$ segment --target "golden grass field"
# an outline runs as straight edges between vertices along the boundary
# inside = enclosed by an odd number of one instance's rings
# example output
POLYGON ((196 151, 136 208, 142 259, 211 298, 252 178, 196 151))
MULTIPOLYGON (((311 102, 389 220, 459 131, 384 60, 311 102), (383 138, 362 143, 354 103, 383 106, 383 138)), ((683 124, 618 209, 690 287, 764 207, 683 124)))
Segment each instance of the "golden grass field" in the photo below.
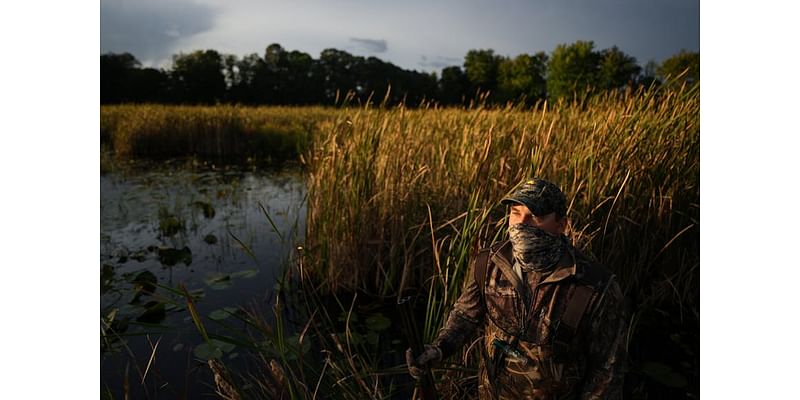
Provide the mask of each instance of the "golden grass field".
MULTIPOLYGON (((542 104, 529 108, 515 106, 499 107, 440 108, 431 105, 415 109, 376 106, 335 108, 119 106, 101 107, 101 140, 119 157, 158 156, 272 157, 298 160, 307 177, 308 213, 301 279, 309 278, 317 294, 359 293, 390 300, 411 289, 425 294, 424 340, 429 342, 443 323, 453 301, 458 297, 472 252, 503 236, 505 209, 497 203, 520 182, 534 175, 559 183, 568 198, 569 237, 613 271, 632 305, 628 344, 640 341, 640 321, 667 312, 680 324, 699 325, 700 140, 700 86, 677 89, 611 93, 581 102, 542 104)), ((296 381, 290 392, 308 398, 317 384, 339 387, 345 397, 384 396, 391 392, 383 369, 373 359, 348 345, 347 351, 330 351, 326 367, 313 370, 282 357, 273 360, 296 381)), ((442 391, 460 384, 468 372, 438 374, 442 391)), ((309 334, 320 348, 334 349, 339 345, 322 334, 309 334)), ((319 333, 332 328, 318 317, 313 323, 319 333)), ((284 344, 282 352, 301 351, 284 344)), ((634 371, 642 360, 631 360, 634 371)))

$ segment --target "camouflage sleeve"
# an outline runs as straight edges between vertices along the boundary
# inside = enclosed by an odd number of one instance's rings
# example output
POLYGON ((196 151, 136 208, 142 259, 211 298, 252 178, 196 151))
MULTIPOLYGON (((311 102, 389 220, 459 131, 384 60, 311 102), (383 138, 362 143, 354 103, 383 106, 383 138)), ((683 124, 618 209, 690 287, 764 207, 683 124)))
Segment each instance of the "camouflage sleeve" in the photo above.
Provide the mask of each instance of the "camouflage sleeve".
POLYGON ((626 354, 626 345, 627 321, 624 306, 623 294, 617 282, 613 281, 608 286, 592 318, 586 379, 582 391, 581 399, 622 399, 623 382, 626 354))
POLYGON ((468 271, 467 283, 458 299, 455 303, 444 326, 439 332, 437 337, 434 342, 442 351, 443 359, 445 359, 459 350, 483 322, 485 311, 481 294, 481 289, 474 279, 474 261, 468 271))

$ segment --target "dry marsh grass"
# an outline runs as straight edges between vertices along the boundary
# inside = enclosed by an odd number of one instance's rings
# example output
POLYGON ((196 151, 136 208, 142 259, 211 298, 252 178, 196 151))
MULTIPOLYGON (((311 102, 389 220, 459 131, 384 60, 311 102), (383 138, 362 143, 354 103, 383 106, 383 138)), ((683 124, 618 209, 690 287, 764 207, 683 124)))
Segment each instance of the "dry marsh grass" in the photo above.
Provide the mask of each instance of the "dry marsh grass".
POLYGON ((204 157, 231 158, 258 157, 275 159, 280 161, 294 159, 307 150, 310 138, 314 133, 319 122, 333 115, 333 110, 320 107, 246 107, 225 105, 215 106, 117 105, 101 107, 100 121, 101 143, 109 147, 117 158, 142 157, 162 158, 191 156, 204 157))
MULTIPOLYGON (((166 143, 176 149, 225 154, 240 152, 250 130, 267 125, 308 127, 304 151, 296 153, 307 174, 308 200, 306 239, 295 266, 286 269, 278 298, 294 297, 302 329, 296 341, 282 319, 286 305, 280 299, 274 306, 275 324, 268 324, 261 314, 250 314, 245 322, 257 332, 250 341, 263 362, 264 378, 235 376, 255 397, 287 394, 293 398, 314 398, 322 393, 339 398, 380 398, 410 392, 408 375, 402 361, 388 366, 377 350, 356 342, 352 333, 355 298, 381 299, 388 303, 409 288, 418 292, 424 314, 422 339, 429 343, 443 323, 451 304, 459 296, 472 252, 504 236, 505 209, 497 203, 520 182, 534 175, 560 183, 569 201, 569 237, 613 270, 634 307, 629 330, 629 348, 643 342, 643 318, 670 314, 676 333, 682 321, 699 325, 699 255, 700 177, 699 86, 649 91, 613 93, 580 102, 541 104, 534 108, 502 107, 438 108, 432 105, 413 110, 402 107, 266 108, 208 107, 204 108, 114 107, 101 108, 101 133, 119 155, 162 154, 153 149, 166 143), (283 382, 268 388, 258 382, 283 382)), ((474 383, 476 356, 466 348, 453 360, 466 360, 435 370, 440 394, 469 398, 468 390, 474 383)), ((640 367, 652 354, 631 352, 631 366, 638 383, 627 392, 648 393, 640 367)))
POLYGON ((683 277, 699 260, 699 101, 698 88, 678 91, 609 94, 580 104, 559 103, 532 109, 509 107, 501 109, 404 109, 360 108, 341 111, 334 120, 325 122, 307 157, 309 197, 307 241, 316 258, 312 264, 331 289, 361 290, 372 293, 396 294, 402 283, 422 287, 430 277, 457 287, 471 250, 489 244, 505 211, 496 207, 500 199, 527 177, 538 176, 560 183, 569 200, 570 235, 579 246, 590 251, 617 273, 627 291, 649 290, 665 278, 683 277))

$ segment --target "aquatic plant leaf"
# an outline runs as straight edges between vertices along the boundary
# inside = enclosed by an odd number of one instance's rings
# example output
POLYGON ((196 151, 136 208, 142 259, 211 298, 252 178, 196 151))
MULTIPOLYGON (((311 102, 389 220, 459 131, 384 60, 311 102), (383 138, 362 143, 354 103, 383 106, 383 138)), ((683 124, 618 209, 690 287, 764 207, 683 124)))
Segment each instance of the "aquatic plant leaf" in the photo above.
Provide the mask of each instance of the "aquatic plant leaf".
POLYGON ((134 278, 132 282, 134 284, 135 290, 143 292, 150 294, 154 292, 156 287, 157 277, 151 272, 146 270, 137 274, 134 278))
POLYGON ((379 332, 388 329, 391 325, 391 320, 383 315, 381 314, 373 314, 366 319, 365 324, 368 330, 373 331, 379 332))
POLYGON ((164 320, 166 316, 165 308, 165 304, 162 302, 152 301, 145 304, 145 311, 138 317, 136 319, 137 322, 140 322, 156 324, 164 320))
POLYGON ((213 206, 209 203, 200 201, 197 201, 193 203, 193 207, 194 206, 201 209, 205 218, 210 219, 214 217, 215 215, 215 210, 213 206))
POLYGON ((218 242, 218 238, 214 235, 213 234, 209 234, 205 236, 204 236, 203 240, 208 244, 212 245, 217 243, 218 242))
POLYGON ((216 274, 208 277, 205 281, 208 284, 210 284, 222 282, 229 281, 231 277, 229 274, 216 274))
POLYGON ((173 266, 180 262, 184 263, 186 266, 191 265, 192 261, 192 253, 189 247, 185 246, 181 249, 162 247, 158 249, 158 257, 161 264, 165 266, 173 266))
POLYGON ((117 262, 121 264, 127 262, 129 254, 129 252, 127 248, 123 247, 119 247, 112 252, 111 255, 112 258, 117 258, 117 262))
POLYGON ((342 322, 346 322, 348 319, 348 314, 349 316, 349 320, 351 324, 357 322, 359 322, 359 318, 357 313, 348 313, 347 311, 343 311, 339 314, 338 319, 338 321, 342 322))
POLYGON ((175 215, 159 215, 159 231, 165 236, 173 236, 178 233, 185 231, 184 221, 179 220, 175 215))
POLYGON ((213 347, 206 343, 203 343, 195 347, 193 352, 194 356, 202 360, 208 360, 214 358, 220 358, 223 354, 222 350, 216 347, 213 347))
POLYGON ((212 343, 225 353, 228 353, 232 351, 237 347, 233 344, 228 342, 214 339, 212 339, 212 343))
POLYGON ((213 310, 209 315, 209 318, 213 320, 223 320, 229 317, 230 313, 223 309, 213 310))
POLYGON ((259 270, 253 269, 249 269, 247 270, 243 270, 235 272, 231 274, 231 277, 236 278, 251 278, 256 276, 259 272, 259 270))
POLYGON ((104 294, 113 287, 113 281, 115 273, 113 266, 108 264, 104 264, 101 268, 101 277, 100 281, 101 295, 104 294))
POLYGON ((226 289, 231 286, 231 279, 230 275, 226 274, 217 274, 209 277, 205 279, 206 284, 213 289, 218 290, 226 289))
POLYGON ((130 303, 137 303, 142 295, 151 295, 155 290, 157 283, 157 277, 151 272, 146 270, 137 274, 132 280, 133 286, 133 296, 130 303))
POLYGON ((129 258, 138 262, 142 262, 146 260, 147 255, 145 250, 140 250, 130 255, 129 258))
POLYGON ((358 332, 354 331, 351 331, 350 338, 350 342, 352 346, 357 346, 361 345, 364 341, 365 340, 363 335, 358 332))

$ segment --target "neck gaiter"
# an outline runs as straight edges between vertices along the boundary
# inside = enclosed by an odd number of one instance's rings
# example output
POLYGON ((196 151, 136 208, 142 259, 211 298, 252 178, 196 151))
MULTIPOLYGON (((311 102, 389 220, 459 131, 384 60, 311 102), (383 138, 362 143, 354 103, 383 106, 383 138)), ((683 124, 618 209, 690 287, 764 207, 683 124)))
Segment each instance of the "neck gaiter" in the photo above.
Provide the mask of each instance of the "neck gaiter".
POLYGON ((512 244, 514 258, 520 265, 523 270, 533 270, 539 272, 547 272, 552 271, 562 255, 568 244, 564 235, 553 235, 539 228, 525 224, 514 224, 508 228, 510 240, 512 244))

